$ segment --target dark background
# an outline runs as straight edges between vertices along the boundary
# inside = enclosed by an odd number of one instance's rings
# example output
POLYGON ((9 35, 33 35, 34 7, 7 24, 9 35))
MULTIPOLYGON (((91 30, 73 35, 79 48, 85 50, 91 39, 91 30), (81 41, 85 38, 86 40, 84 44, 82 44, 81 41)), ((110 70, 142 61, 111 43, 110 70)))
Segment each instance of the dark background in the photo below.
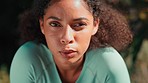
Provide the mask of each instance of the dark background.
POLYGON ((14 53, 15 53, 19 46, 19 34, 17 29, 18 23, 18 18, 19 14, 23 12, 26 9, 30 8, 30 6, 32 2, 32 0, 4 0, 0 2, 0 65, 4 64, 8 66, 9 67, 11 63, 12 59, 14 55, 14 53))

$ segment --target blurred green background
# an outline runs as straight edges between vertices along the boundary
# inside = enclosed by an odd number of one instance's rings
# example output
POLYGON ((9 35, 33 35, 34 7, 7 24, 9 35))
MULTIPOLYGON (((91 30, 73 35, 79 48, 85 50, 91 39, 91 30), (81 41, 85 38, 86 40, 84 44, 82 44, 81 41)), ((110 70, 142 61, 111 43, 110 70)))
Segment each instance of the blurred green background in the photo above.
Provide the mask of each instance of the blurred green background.
MULTIPOLYGON (((134 83, 148 83, 148 0, 107 0, 109 4, 111 4, 120 11, 127 17, 130 27, 134 35, 134 39, 131 45, 125 50, 121 52, 121 54, 124 59, 126 63, 130 74, 131 82, 134 83)), ((29 9, 31 5, 33 0, 4 0, 0 2, 0 11, 1 9, 0 18, 0 63, 0 83, 10 83, 9 80, 9 75, 10 65, 13 57, 16 51, 20 45, 19 44, 19 34, 17 30, 18 22, 18 18, 19 14, 23 12, 24 10, 29 9)))

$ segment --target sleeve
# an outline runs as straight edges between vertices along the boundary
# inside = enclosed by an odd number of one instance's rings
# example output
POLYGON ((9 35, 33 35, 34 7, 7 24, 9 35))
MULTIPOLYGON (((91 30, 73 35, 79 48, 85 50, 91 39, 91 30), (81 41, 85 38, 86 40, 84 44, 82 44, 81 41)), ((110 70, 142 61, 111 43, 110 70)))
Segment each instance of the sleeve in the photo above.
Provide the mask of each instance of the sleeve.
POLYGON ((105 58, 103 59, 107 61, 105 61, 108 66, 108 76, 106 82, 107 83, 130 83, 130 79, 128 71, 125 63, 123 59, 119 53, 114 49, 110 48, 112 49, 109 49, 109 51, 105 53, 103 57, 105 58))
POLYGON ((10 73, 10 83, 34 83, 35 77, 34 79, 35 74, 34 76, 34 71, 32 63, 34 57, 30 56, 34 53, 32 53, 29 51, 28 50, 26 47, 23 46, 19 48, 14 57, 11 64, 10 73))

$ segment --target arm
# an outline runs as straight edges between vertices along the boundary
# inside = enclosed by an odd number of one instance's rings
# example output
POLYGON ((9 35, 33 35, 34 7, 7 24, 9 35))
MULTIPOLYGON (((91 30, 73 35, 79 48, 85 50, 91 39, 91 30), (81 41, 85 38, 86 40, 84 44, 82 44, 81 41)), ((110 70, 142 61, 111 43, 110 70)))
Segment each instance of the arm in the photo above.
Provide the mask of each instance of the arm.
POLYGON ((14 57, 11 65, 10 74, 10 83, 34 83, 34 73, 32 63, 33 56, 32 58, 31 54, 33 53, 28 52, 28 48, 27 48, 24 46, 23 46, 20 48, 19 49, 16 53, 14 57))

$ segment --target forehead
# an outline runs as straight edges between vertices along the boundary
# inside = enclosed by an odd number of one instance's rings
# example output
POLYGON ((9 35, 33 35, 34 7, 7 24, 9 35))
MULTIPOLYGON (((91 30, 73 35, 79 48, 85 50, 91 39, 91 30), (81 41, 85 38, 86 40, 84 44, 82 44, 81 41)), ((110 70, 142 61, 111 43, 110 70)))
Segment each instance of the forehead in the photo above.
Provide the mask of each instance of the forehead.
POLYGON ((66 2, 64 3, 68 2, 66 3, 75 2, 87 2, 84 0, 52 0, 49 2, 53 3, 51 5, 58 2, 58 3, 61 2, 66 2))
POLYGON ((85 2, 83 1, 85 0, 55 0, 51 1, 50 7, 51 6, 57 4, 59 4, 65 6, 69 4, 74 4, 70 6, 74 6, 81 5, 86 6, 85 2))
POLYGON ((60 4, 62 6, 68 6, 66 7, 70 6, 69 7, 73 6, 78 7, 81 5, 89 9, 87 3, 86 5, 86 1, 84 0, 52 0, 49 5, 49 7, 51 7, 55 5, 60 4), (72 5, 69 5, 70 4, 72 5))
POLYGON ((89 14, 91 14, 87 8, 86 5, 83 0, 58 0, 54 1, 54 3, 52 5, 48 6, 48 7, 45 12, 45 13, 49 12, 51 14, 57 14, 61 13, 62 15, 62 13, 71 14, 75 13, 76 14, 85 14, 83 13, 91 15, 89 14))

